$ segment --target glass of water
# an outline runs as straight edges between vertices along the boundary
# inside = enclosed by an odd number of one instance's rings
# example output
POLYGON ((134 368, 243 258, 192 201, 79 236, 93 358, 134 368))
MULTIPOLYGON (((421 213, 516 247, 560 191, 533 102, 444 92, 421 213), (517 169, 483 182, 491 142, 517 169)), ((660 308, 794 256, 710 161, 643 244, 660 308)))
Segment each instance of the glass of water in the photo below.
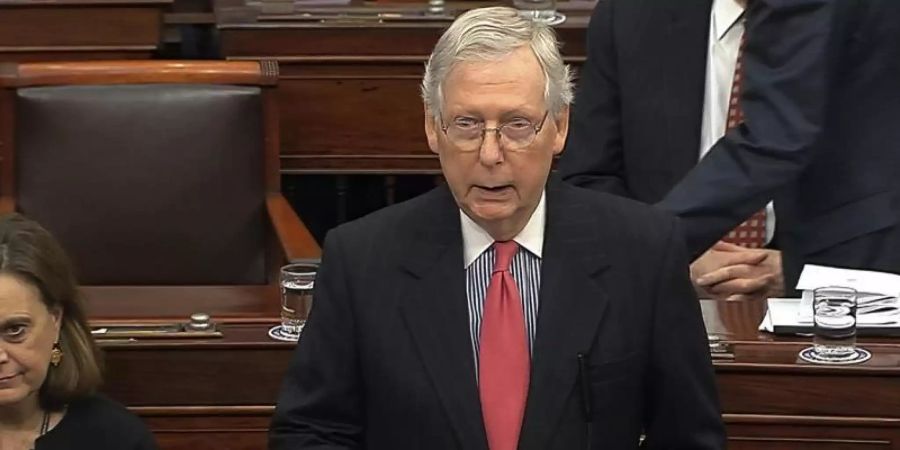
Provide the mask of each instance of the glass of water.
POLYGON ((514 6, 519 10, 521 15, 535 21, 550 25, 557 25, 562 23, 566 20, 566 16, 557 11, 556 6, 556 0, 514 0, 514 6))
POLYGON ((857 290, 847 287, 831 286, 815 289, 813 295, 813 346, 801 352, 801 358, 814 363, 833 364, 851 364, 866 361, 871 355, 866 351, 856 347, 857 323, 857 290))
POLYGON ((298 340, 302 329, 312 306, 314 285, 318 266, 314 264, 304 263, 288 264, 281 268, 280 274, 281 296, 281 325, 278 333, 283 340, 298 340))

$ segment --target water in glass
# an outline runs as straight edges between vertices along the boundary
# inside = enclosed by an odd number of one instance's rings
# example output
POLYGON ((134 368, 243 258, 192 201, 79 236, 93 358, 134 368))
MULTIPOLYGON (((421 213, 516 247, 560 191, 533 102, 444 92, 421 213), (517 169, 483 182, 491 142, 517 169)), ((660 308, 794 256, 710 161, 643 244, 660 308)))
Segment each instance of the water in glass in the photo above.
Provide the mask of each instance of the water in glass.
POLYGON ((813 303, 814 331, 814 352, 823 359, 837 359, 854 356, 856 352, 856 291, 846 288, 823 288, 815 290, 813 303))
POLYGON ((314 286, 317 266, 306 264, 290 264, 281 269, 281 331, 285 336, 298 337, 312 307, 314 286))

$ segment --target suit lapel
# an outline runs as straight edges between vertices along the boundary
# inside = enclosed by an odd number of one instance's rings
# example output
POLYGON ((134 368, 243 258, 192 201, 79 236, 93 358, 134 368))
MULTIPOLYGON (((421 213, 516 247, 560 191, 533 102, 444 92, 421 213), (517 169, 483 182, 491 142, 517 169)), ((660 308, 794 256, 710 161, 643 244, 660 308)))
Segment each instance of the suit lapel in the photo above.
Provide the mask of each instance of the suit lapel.
POLYGON ((668 142, 685 143, 684 151, 673 156, 674 170, 683 176, 697 163, 699 156, 704 94, 705 87, 709 21, 712 4, 712 0, 680 0, 675 2, 666 2, 668 9, 665 40, 667 47, 662 54, 666 61, 666 108, 670 119, 666 127, 668 142))
POLYGON ((486 450, 486 441, 478 395, 469 328, 462 239, 457 206, 445 186, 430 194, 436 197, 429 205, 430 210, 424 214, 424 222, 410 231, 412 235, 400 268, 405 272, 408 293, 401 303, 400 308, 411 336, 441 402, 446 411, 461 448, 486 450))
POLYGON ((599 236, 601 224, 596 221, 594 214, 583 214, 584 206, 573 201, 568 190, 573 189, 553 180, 548 188, 546 225, 537 334, 534 347, 530 388, 520 442, 520 450, 544 449, 550 439, 577 377, 577 353, 588 353, 608 301, 596 278, 608 267, 604 258, 600 253, 599 236))

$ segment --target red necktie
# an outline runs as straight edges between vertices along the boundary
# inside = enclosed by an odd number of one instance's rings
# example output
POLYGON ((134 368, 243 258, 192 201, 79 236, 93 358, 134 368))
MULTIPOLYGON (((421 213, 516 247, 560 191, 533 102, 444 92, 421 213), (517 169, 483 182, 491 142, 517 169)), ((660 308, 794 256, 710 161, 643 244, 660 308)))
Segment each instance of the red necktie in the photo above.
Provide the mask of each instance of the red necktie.
MULTIPOLYGON (((761 248, 765 245, 766 235, 766 209, 764 208, 755 213, 728 233, 722 240, 728 242, 750 248, 761 248)), ((743 75, 743 50, 746 39, 746 33, 741 38, 730 95, 728 110, 726 132, 736 127, 744 121, 743 111, 740 104, 740 97, 742 89, 743 75)))
POLYGON ((530 357, 521 297, 510 271, 510 264, 519 247, 514 241, 495 242, 496 260, 487 292, 480 335, 479 360, 479 391, 486 433, 490 450, 513 450, 517 448, 526 402, 530 371, 530 357))

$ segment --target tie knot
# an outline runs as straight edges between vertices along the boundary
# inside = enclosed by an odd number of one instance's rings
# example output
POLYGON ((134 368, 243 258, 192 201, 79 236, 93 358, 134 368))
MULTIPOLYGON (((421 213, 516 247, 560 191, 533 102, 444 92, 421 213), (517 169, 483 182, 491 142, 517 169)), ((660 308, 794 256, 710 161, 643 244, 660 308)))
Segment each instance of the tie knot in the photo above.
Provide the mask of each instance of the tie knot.
POLYGON ((493 244, 496 254, 496 258, 493 272, 502 271, 508 271, 512 260, 518 249, 518 244, 514 241, 506 241, 500 242, 498 241, 493 244))

